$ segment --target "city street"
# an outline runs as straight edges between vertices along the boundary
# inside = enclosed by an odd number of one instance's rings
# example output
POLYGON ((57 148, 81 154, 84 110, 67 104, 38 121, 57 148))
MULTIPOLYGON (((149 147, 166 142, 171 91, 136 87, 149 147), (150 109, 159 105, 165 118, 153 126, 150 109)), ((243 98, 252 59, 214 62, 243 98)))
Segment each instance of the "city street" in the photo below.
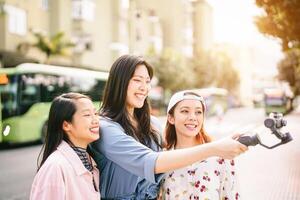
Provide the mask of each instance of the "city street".
MULTIPOLYGON (((66 0, 33 0, 29 1, 13 0, 0 0, 0 142, 0 200, 29 200, 32 182, 37 171, 37 160, 42 148, 41 141, 46 141, 47 146, 55 140, 46 138, 47 127, 53 127, 53 120, 46 118, 49 114, 57 120, 68 121, 68 113, 79 117, 68 124, 68 136, 73 146, 86 148, 88 144, 98 138, 98 126, 92 119, 98 119, 89 101, 69 92, 87 95, 94 104, 105 116, 124 120, 124 131, 143 142, 149 142, 146 119, 148 107, 143 100, 148 99, 152 116, 165 115, 163 107, 171 107, 183 99, 190 100, 190 95, 201 101, 206 117, 199 115, 199 102, 193 105, 193 111, 185 111, 193 102, 187 102, 177 114, 194 113, 203 120, 204 129, 213 140, 219 140, 220 155, 227 158, 222 152, 226 146, 220 145, 222 138, 242 134, 253 140, 247 151, 234 158, 235 171, 230 172, 236 178, 241 200, 300 200, 300 28, 300 0, 233 0, 229 1, 211 0, 66 0), (265 127, 266 113, 285 113, 286 127, 276 127, 270 118, 269 128, 265 127), (75 115, 65 102, 74 103, 76 110, 75 115), (172 100, 171 96, 184 88, 188 89, 172 100)), ((136 182, 135 171, 147 173, 148 159, 154 156, 145 156, 147 164, 139 165, 131 172, 126 164, 138 163, 142 156, 135 152, 136 147, 126 140, 119 141, 119 127, 108 125, 107 130, 113 137, 102 135, 102 141, 107 145, 102 152, 108 151, 106 168, 109 172, 100 175, 109 179, 101 184, 103 198, 121 199, 136 193, 151 198, 152 188, 143 187, 144 183, 136 182), (121 151, 125 156, 115 153, 121 151)), ((174 116, 176 125, 179 139, 174 148, 187 147, 190 141, 178 127, 191 131, 200 127, 199 123, 187 122, 174 116)), ((199 186, 201 192, 226 190, 221 186, 216 190, 197 181, 190 182, 188 189, 199 186)), ((164 172, 165 163, 173 164, 160 156, 155 171, 164 172)), ((163 129, 166 123, 167 116, 158 116, 163 129)), ((184 161, 194 157, 189 153, 184 155, 184 161)), ((172 195, 173 188, 169 187, 165 190, 172 195)), ((212 175, 220 177, 217 168, 212 175)), ((181 187, 181 181, 178 191, 187 194, 181 187)), ((81 152, 78 156, 85 160, 85 155, 81 152)), ((82 195, 87 190, 80 186, 82 195)), ((210 181, 204 175, 201 180, 210 181)), ((84 161, 86 169, 91 166, 84 161)), ((194 195, 193 200, 202 197, 194 195)), ((92 199, 84 195, 84 199, 92 199)))
POLYGON ((36 159, 40 151, 41 145, 36 145, 34 146, 24 147, 6 150, 0 150, 0 158, 1 162, 0 167, 0 200, 25 200, 29 199, 29 195, 32 181, 35 174, 37 168, 37 164, 36 159))
MULTIPOLYGON (((300 169, 299 165, 300 161, 300 129, 299 125, 300 117, 300 112, 294 112, 284 117, 287 121, 287 125, 282 132, 289 131, 294 139, 293 141, 272 150, 266 149, 260 146, 250 147, 248 151, 236 159, 237 170, 237 174, 240 185, 241 196, 243 200, 300 200, 300 169)), ((18 148, 0 150, 0 200, 19 200, 28 199, 31 185, 36 169, 36 159, 41 148, 40 144, 18 148)), ((251 134, 258 133, 265 144, 270 145, 278 142, 274 135, 270 134, 270 131, 263 126, 265 117, 262 109, 242 108, 230 110, 221 119, 213 117, 206 120, 206 130, 216 139, 227 136, 233 133, 247 133, 251 134)), ((163 124, 166 118, 160 118, 163 124)))
MULTIPOLYGON (((300 134, 299 136, 300 129, 299 125, 300 117, 300 112, 294 112, 285 117, 287 121, 287 126, 281 130, 284 132, 289 131, 294 139, 291 142, 271 150, 265 148, 261 146, 249 147, 249 151, 245 153, 236 159, 237 169, 237 174, 239 182, 242 200, 300 200, 300 134)), ((236 110, 232 112, 228 112, 223 120, 218 126, 214 126, 216 123, 216 119, 208 121, 209 129, 218 132, 216 136, 220 138, 223 130, 224 135, 232 133, 236 131, 242 133, 247 132, 252 133, 258 133, 262 141, 269 146, 271 146, 279 142, 277 138, 271 134, 269 130, 263 126, 264 116, 262 110, 248 110, 241 109, 240 111, 236 110)))

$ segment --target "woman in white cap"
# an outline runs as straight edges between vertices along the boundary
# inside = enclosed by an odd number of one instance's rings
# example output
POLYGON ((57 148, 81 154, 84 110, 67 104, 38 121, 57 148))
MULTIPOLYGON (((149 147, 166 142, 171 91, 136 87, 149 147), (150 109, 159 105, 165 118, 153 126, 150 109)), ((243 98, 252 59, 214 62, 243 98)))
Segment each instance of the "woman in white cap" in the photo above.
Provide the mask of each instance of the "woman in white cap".
POLYGON ((184 149, 162 152, 159 126, 155 119, 150 116, 150 110, 147 97, 151 87, 151 79, 153 75, 152 67, 141 57, 132 55, 124 55, 117 59, 111 67, 105 89, 100 112, 101 117, 100 122, 100 128, 101 138, 91 145, 92 152, 100 170, 100 190, 102 200, 108 199, 127 200, 135 200, 156 199, 160 186, 160 182, 163 177, 163 173, 183 167, 212 156, 218 156, 230 159, 247 150, 246 146, 231 138, 228 138, 207 144, 184 149))
MULTIPOLYGON (((210 158, 200 161, 179 169, 168 172, 162 185, 162 196, 164 200, 183 199, 212 199, 216 200, 233 199, 239 199, 240 195, 237 191, 234 164, 234 160, 224 160, 224 158, 218 157, 210 157, 210 158)), ((193 91, 185 90, 174 94, 171 98, 167 110, 167 121, 165 129, 165 141, 167 150, 180 149, 184 149, 210 143, 212 140, 210 136, 205 132, 204 127, 205 105, 204 99, 199 95, 193 91)))

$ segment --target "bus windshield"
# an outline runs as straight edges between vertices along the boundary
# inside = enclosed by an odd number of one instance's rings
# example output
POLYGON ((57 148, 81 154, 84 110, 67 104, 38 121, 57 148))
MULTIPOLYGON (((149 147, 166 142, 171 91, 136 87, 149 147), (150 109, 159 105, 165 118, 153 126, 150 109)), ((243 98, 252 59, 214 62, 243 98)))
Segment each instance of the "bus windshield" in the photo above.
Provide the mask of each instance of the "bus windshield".
POLYGON ((266 105, 279 106, 285 105, 284 104, 284 102, 283 98, 277 97, 266 97, 265 101, 266 105))

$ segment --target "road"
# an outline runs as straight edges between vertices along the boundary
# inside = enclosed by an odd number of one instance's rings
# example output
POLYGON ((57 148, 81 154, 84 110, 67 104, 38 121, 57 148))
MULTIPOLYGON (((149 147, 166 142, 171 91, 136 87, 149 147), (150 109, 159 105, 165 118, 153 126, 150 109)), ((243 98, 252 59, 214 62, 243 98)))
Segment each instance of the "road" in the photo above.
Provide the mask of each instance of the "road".
MULTIPOLYGON (((293 137, 293 141, 284 145, 278 147, 274 149, 270 150, 258 145, 254 147, 249 147, 249 151, 248 151, 236 159, 237 167, 237 172, 240 188, 241 196, 243 200, 300 200, 300 128, 299 124, 300 120, 300 111, 299 110, 284 117, 287 121, 287 126, 281 129, 283 133, 289 131, 293 137)), ((216 138, 218 138, 237 132, 239 133, 258 134, 263 142, 269 146, 272 146, 280 141, 264 127, 263 122, 265 118, 262 110, 258 110, 243 108, 241 109, 226 113, 222 121, 213 118, 208 121, 208 132, 214 134, 216 138)))
POLYGON ((0 200, 22 200, 29 199, 29 194, 31 186, 32 181, 35 173, 37 164, 36 163, 36 159, 40 151, 41 145, 36 145, 34 146, 24 147, 6 150, 0 150, 0 158, 1 162, 0 167, 0 200))
MULTIPOLYGON (((300 161, 300 129, 299 125, 300 119, 300 111, 288 115, 284 118, 288 121, 287 127, 282 131, 289 130, 294 139, 292 142, 272 150, 266 149, 260 146, 250 147, 248 151, 236 159, 237 167, 237 172, 240 188, 240 192, 243 200, 300 200, 300 169, 299 165, 300 161)), ((28 199, 31 185, 36 169, 36 159, 40 151, 41 145, 34 145, 18 148, 0 150, 0 200, 19 200, 28 199)), ((263 122, 265 117, 262 109, 242 108, 228 111, 221 120, 215 117, 206 119, 205 123, 207 132, 217 139, 237 132, 251 134, 258 133, 263 141, 270 146, 278 141, 274 135, 270 134, 268 129, 263 126, 263 122)), ((162 123, 166 118, 161 118, 162 123)))

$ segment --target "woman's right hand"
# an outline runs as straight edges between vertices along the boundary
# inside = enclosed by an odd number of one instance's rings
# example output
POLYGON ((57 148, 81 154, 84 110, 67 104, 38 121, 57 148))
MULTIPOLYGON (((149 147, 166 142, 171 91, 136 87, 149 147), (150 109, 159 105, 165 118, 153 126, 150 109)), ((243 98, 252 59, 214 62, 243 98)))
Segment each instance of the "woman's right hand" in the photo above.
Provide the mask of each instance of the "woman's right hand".
POLYGON ((236 136, 236 135, 231 137, 227 137, 223 139, 218 140, 214 142, 213 142, 215 146, 216 151, 216 155, 225 159, 232 159, 249 149, 248 148, 248 147, 235 140, 236 136))

